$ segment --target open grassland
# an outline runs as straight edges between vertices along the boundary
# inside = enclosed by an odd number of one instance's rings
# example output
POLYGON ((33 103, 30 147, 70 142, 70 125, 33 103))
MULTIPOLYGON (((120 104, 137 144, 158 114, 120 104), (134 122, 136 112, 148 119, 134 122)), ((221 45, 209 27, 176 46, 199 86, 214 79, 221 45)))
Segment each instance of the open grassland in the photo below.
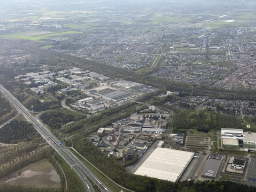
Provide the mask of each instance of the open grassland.
POLYGON ((54 36, 68 35, 69 34, 81 33, 82 32, 72 31, 65 31, 67 32, 51 33, 41 35, 29 36, 24 34, 24 33, 22 34, 18 33, 7 35, 6 35, 1 36, 7 39, 23 39, 27 40, 38 41, 44 39, 48 39, 54 36))

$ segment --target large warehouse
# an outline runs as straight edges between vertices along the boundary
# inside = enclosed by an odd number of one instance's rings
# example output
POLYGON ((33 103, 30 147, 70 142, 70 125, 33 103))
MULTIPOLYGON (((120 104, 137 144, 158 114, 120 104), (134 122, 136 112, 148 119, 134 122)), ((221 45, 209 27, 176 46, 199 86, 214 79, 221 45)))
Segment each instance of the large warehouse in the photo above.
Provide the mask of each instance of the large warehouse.
POLYGON ((171 181, 173 182, 178 181, 181 176, 193 158, 195 153, 189 152, 176 150, 168 148, 156 148, 154 151, 146 160, 137 170, 134 174, 139 175, 145 176, 171 181))

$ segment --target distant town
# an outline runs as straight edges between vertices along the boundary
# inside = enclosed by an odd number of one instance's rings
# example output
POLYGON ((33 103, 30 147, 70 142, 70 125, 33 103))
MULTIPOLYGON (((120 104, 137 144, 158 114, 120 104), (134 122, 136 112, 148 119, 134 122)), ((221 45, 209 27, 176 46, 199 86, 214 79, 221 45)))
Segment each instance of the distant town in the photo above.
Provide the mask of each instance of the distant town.
POLYGON ((0 11, 0 170, 0 191, 12 192, 21 191, 61 191, 143 192, 217 192, 256 191, 256 59, 256 3, 247 1, 228 2, 195 0, 155 1, 71 1, 36 1, 32 3, 28 1, 4 2, 0 11))

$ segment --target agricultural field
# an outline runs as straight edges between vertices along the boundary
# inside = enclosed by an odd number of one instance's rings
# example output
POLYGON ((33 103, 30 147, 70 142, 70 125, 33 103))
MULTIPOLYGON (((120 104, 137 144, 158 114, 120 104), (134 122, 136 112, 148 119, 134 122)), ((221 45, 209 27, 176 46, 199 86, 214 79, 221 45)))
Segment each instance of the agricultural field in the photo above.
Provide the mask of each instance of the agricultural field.
POLYGON ((210 147, 210 137, 193 136, 192 136, 187 136, 186 138, 186 142, 185 146, 189 148, 193 148, 202 149, 208 150, 210 147))
POLYGON ((79 33, 81 32, 73 31, 65 31, 67 32, 52 33, 40 34, 39 32, 38 36, 35 32, 35 35, 29 35, 26 33, 21 34, 17 33, 17 34, 4 35, 3 37, 9 39, 22 39, 36 41, 47 39, 52 39, 53 37, 66 35, 71 34, 79 33))

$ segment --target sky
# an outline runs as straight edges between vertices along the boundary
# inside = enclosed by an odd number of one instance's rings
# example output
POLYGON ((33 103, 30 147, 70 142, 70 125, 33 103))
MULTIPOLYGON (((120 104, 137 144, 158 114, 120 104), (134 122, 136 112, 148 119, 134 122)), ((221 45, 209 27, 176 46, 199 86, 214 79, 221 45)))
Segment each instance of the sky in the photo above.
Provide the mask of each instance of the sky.
MULTIPOLYGON (((15 7, 24 6, 30 5, 28 6, 44 5, 51 6, 60 5, 64 6, 67 4, 89 4, 93 6, 97 5, 98 6, 113 6, 117 5, 117 7, 124 7, 125 4, 132 6, 136 5, 137 3, 140 5, 150 5, 163 6, 167 5, 167 7, 177 6, 184 7, 192 6, 194 7, 207 5, 205 6, 218 5, 218 6, 225 5, 231 5, 231 6, 235 5, 235 6, 240 4, 249 6, 252 2, 255 6, 256 4, 256 0, 0 0, 0 4, 2 8, 6 6, 11 6, 15 7)), ((139 8, 138 5, 137 8, 139 8)))
POLYGON ((47 3, 66 2, 83 2, 87 3, 94 2, 109 2, 114 3, 114 2, 118 3, 123 2, 166 2, 185 3, 198 3, 202 4, 220 3, 243 3, 254 2, 254 0, 71 0, 73 1, 67 0, 7 0, 9 1, 4 0, 0 0, 1 5, 2 3, 6 4, 21 3, 27 4, 27 3, 31 4, 36 3, 47 3))

